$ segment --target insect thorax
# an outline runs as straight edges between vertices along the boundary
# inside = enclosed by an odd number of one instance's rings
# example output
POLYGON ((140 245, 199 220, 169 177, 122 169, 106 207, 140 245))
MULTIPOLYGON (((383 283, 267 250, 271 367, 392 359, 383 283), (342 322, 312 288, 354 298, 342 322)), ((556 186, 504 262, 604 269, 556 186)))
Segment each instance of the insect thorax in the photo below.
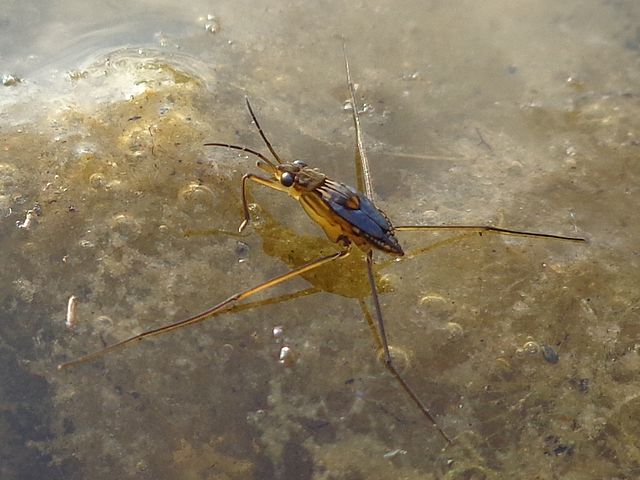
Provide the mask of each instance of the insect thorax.
POLYGON ((313 191, 317 188, 322 185, 326 178, 326 175, 322 173, 315 169, 309 168, 308 167, 302 169, 297 172, 295 179, 294 188, 300 191, 307 192, 313 191))

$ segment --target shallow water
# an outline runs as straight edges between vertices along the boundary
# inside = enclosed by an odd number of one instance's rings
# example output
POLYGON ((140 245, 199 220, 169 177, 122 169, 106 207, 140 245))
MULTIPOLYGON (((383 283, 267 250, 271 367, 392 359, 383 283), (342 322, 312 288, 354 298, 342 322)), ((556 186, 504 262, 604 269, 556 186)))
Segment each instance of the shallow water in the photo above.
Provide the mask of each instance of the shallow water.
POLYGON ((0 89, 0 198, 2 257, 0 321, 0 476, 4 478, 284 478, 306 479, 449 478, 636 478, 640 472, 638 376, 640 366, 638 289, 638 153, 639 7, 636 2, 431 2, 405 3, 401 11, 384 3, 274 3, 257 9, 252 2, 204 3, 140 2, 112 7, 65 2, 54 10, 24 1, 5 10, 2 19, 2 74, 16 77, 0 89), (455 442, 448 449, 381 365, 361 308, 368 294, 359 255, 261 295, 256 300, 274 299, 117 352, 69 370, 56 371, 56 365, 139 332, 191 315, 234 293, 335 249, 293 201, 276 192, 253 189, 255 222, 241 237, 235 233, 241 219, 240 178, 255 162, 229 151, 202 147, 205 141, 233 142, 265 151, 243 105, 248 95, 265 130, 283 157, 305 159, 333 177, 353 184, 353 133, 343 68, 341 34, 346 38, 378 202, 396 224, 483 224, 587 237, 589 244, 475 235, 399 233, 409 255, 398 262, 378 254, 383 309, 392 346, 406 361, 404 374, 455 442), (69 296, 79 297, 76 326, 64 326, 69 296), (283 346, 291 348, 290 362, 277 361, 283 346))

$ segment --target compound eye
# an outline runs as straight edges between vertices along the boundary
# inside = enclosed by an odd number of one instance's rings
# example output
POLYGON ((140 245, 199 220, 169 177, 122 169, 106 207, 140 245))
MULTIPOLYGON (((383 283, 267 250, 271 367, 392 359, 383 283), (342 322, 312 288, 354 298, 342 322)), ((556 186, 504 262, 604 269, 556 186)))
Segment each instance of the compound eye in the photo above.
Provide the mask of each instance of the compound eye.
POLYGON ((280 180, 281 184, 286 187, 289 187, 293 185, 294 181, 295 178, 293 174, 289 172, 285 172, 281 175, 280 180))
POLYGON ((307 166, 306 162, 300 160, 296 160, 292 163, 300 168, 308 167, 307 166))

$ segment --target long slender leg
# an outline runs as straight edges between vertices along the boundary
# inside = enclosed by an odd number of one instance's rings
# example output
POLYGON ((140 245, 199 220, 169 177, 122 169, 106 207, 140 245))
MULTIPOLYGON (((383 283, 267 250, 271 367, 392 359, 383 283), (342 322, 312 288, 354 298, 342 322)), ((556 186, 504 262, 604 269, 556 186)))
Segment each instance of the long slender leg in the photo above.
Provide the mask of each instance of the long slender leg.
MULTIPOLYGON (((425 405, 395 367, 390 353, 386 334, 373 271, 373 253, 370 249, 366 256, 367 270, 378 328, 379 336, 382 343, 386 367, 396 379, 421 411, 449 444, 452 444, 451 440, 439 426, 425 405)), ((351 78, 345 42, 343 43, 346 73, 356 137, 356 164, 357 184, 359 191, 363 190, 368 197, 373 200, 373 189, 371 179, 370 169, 363 142, 354 88, 351 78)))
MULTIPOLYGON (((356 137, 356 161, 357 185, 359 190, 363 190, 369 198, 373 200, 373 190, 369 164, 363 142, 354 88, 351 78, 349 65, 347 55, 346 45, 343 40, 343 45, 346 73, 356 137)), ((531 237, 549 238, 572 241, 583 242, 587 240, 581 238, 542 233, 520 231, 490 226, 468 225, 453 225, 449 226, 403 226, 395 227, 395 231, 402 231, 434 229, 457 229, 474 230, 490 232, 507 235, 531 237)))
POLYGON ((369 164, 363 142, 360 124, 357 104, 355 98, 355 91, 353 83, 351 79, 349 65, 347 55, 346 45, 343 39, 343 47, 347 82, 350 95, 350 101, 352 109, 352 114, 356 137, 356 146, 355 159, 356 165, 357 187, 359 191, 364 191, 367 197, 373 200, 373 189, 371 181, 371 177, 369 164))
POLYGON ((250 215, 247 198, 247 181, 251 180, 259 184, 278 190, 286 192, 286 188, 278 181, 258 176, 254 174, 249 173, 242 176, 242 201, 244 218, 237 232, 242 232, 250 221, 250 215))
MULTIPOLYGON (((402 261, 407 261, 416 257, 440 248, 458 243, 469 239, 474 233, 464 233, 439 240, 429 245, 405 252, 405 254, 402 258, 402 261)), ((384 268, 397 262, 397 257, 393 257, 377 262, 378 268, 384 268)))
POLYGON ((368 277, 371 288, 372 299, 378 327, 379 340, 381 341, 384 354, 385 366, 397 380, 405 391, 424 415, 438 431, 441 436, 451 445, 452 441, 440 427, 426 406, 421 400, 412 388, 394 366, 392 357, 390 353, 381 310, 373 269, 373 256, 371 250, 367 255, 367 269, 368 277))
POLYGON ((262 307, 264 306, 278 304, 287 302, 315 294, 323 290, 316 287, 308 287, 310 288, 305 288, 292 293, 285 294, 256 301, 243 303, 234 305, 225 310, 217 312, 212 315, 216 316, 219 314, 233 313, 237 313, 262 307))
POLYGON ((234 237, 243 238, 247 236, 246 234, 242 234, 236 231, 230 231, 219 229, 213 229, 199 230, 185 230, 183 233, 184 237, 188 238, 193 237, 209 236, 220 235, 224 235, 234 237))
POLYGON ((366 257, 368 279, 370 284, 372 299, 374 307, 375 315, 378 326, 378 329, 383 348, 385 363, 387 364, 391 364, 392 360, 390 353, 385 329, 376 285, 375 280, 375 276, 373 270, 373 253, 370 249, 366 257))
POLYGON ((482 225, 423 225, 419 226, 396 226, 395 231, 411 231, 434 230, 462 230, 494 233, 497 234, 515 236, 545 238, 579 242, 586 242, 585 238, 558 235, 545 233, 521 231, 490 226, 482 225))
POLYGON ((215 313, 233 305, 239 301, 291 279, 321 266, 339 258, 345 257, 349 252, 348 248, 339 252, 319 258, 269 280, 249 289, 234 294, 221 302, 206 310, 191 317, 164 326, 149 330, 116 343, 71 361, 63 363, 58 365, 58 369, 63 369, 81 364, 103 355, 113 350, 148 337, 160 335, 191 325, 201 322, 215 313))

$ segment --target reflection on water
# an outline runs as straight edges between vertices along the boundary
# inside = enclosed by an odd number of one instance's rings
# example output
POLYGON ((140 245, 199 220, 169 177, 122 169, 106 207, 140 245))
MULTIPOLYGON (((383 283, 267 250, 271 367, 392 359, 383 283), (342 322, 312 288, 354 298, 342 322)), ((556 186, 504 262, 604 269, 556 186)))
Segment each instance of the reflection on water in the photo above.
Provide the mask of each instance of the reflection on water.
MULTIPOLYGON (((208 11, 180 11, 172 33, 157 34, 150 19, 139 42, 132 33, 113 47, 115 14, 107 12, 89 50, 60 41, 60 59, 17 71, 17 59, 26 48, 49 53, 25 34, 22 47, 12 52, 12 71, 24 81, 2 87, 0 189, 2 258, 0 343, 2 407, 0 461, 1 478, 438 478, 633 478, 640 459, 633 440, 640 432, 637 395, 638 229, 631 209, 638 194, 636 70, 614 68, 638 62, 633 32, 620 31, 620 17, 637 18, 636 4, 538 4, 513 11, 498 1, 462 9, 443 2, 415 3, 401 19, 383 4, 334 8, 275 6, 268 10, 221 4, 214 17, 220 29, 204 29, 208 11), (405 357, 406 376, 456 443, 447 449, 379 363, 362 307, 368 293, 359 255, 268 292, 251 304, 197 326, 127 348, 68 371, 57 372, 55 364, 190 314, 334 248, 290 198, 253 188, 255 223, 239 236, 241 175, 253 168, 253 159, 201 145, 209 140, 263 148, 242 104, 247 93, 276 149, 286 158, 303 158, 329 174, 353 184, 353 139, 341 56, 340 33, 347 37, 373 169, 377 200, 396 224, 493 222, 503 226, 590 237, 586 246, 544 240, 401 233, 408 256, 396 262, 379 255, 377 275, 392 346, 405 357), (76 326, 64 325, 70 296, 78 297, 76 326)), ((175 9, 159 3, 157 18, 166 20, 175 9)), ((44 12, 40 24, 54 23, 57 14, 44 12)))

